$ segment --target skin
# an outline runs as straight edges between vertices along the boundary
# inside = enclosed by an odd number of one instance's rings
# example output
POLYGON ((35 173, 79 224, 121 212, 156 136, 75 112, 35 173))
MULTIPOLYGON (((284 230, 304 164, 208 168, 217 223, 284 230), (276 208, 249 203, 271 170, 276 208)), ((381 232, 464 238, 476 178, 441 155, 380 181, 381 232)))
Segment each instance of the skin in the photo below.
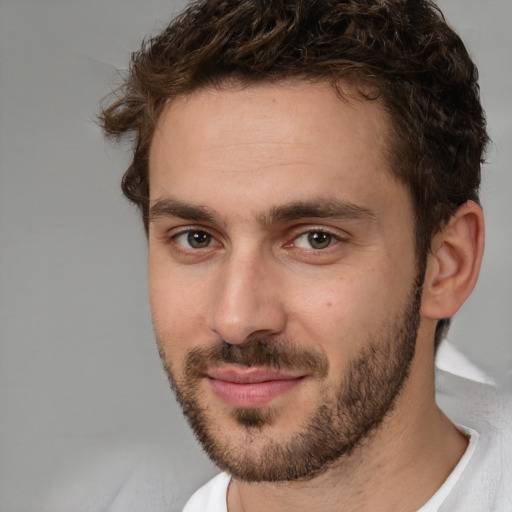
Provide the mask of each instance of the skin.
MULTIPOLYGON (((227 403, 205 378, 199 384, 200 405, 206 408, 211 429, 222 441, 252 457, 258 457, 270 440, 286 442, 313 414, 326 391, 336 387, 359 352, 390 320, 401 316, 417 272, 410 197, 405 187, 391 176, 385 156, 387 119, 378 102, 356 100, 354 93, 342 101, 328 84, 287 83, 202 90, 171 101, 159 120, 150 151, 149 291, 154 325, 162 356, 178 385, 183 387, 183 368, 190 350, 211 347, 222 339, 235 346, 258 334, 322 354, 329 363, 328 375, 319 380, 306 375, 300 382, 271 399, 272 423, 250 431, 233 418, 233 404, 227 403), (315 216, 309 215, 271 216, 292 203, 323 204, 333 200, 356 208, 358 215, 315 216), (307 234, 313 232, 325 232, 333 235, 327 248, 312 248, 307 234), (211 234, 206 247, 190 247, 189 232, 211 234)), ((468 202, 433 242, 433 251, 428 260, 416 350, 409 377, 393 409, 376 432, 369 436, 351 453, 311 480, 273 484, 232 481, 228 494, 229 512, 259 510, 338 510, 342 502, 344 510, 401 511, 416 510, 437 490, 461 457, 468 443, 434 403, 433 340, 436 320, 453 314, 470 292, 476 280, 483 244, 483 219, 477 206, 468 202)))

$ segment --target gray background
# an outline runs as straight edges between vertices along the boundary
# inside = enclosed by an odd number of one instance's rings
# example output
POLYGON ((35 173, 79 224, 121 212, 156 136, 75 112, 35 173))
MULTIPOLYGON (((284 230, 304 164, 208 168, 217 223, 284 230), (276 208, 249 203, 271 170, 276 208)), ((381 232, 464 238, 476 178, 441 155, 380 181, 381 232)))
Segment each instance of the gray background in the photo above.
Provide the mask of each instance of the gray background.
MULTIPOLYGON (((0 428, 0 512, 45 511, 44 503, 74 498, 116 484, 107 476, 127 470, 154 447, 171 463, 174 506, 177 510, 187 495, 214 472, 196 446, 173 401, 154 346, 145 281, 145 242, 141 225, 133 209, 123 200, 118 184, 129 157, 129 147, 115 148, 105 142, 93 121, 101 99, 119 79, 116 70, 126 68, 130 52, 137 48, 142 37, 163 27, 180 3, 160 0, 0 0, 0 428)), ((511 193, 512 131, 511 0, 442 0, 440 4, 449 20, 461 33, 480 68, 483 103, 487 111, 490 134, 494 142, 484 172, 482 196, 488 224, 486 253, 480 281, 474 294, 455 321, 449 337, 471 359, 502 381, 509 382, 512 365, 512 271, 510 266, 512 209, 511 193)))

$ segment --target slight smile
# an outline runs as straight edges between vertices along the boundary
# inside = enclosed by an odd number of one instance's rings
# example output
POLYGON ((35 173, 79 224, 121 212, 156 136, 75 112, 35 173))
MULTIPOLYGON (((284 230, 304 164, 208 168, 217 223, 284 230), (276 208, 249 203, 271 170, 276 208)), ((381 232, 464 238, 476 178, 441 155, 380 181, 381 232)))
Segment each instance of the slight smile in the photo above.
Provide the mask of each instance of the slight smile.
POLYGON ((207 379, 212 390, 221 400, 232 407, 241 408, 252 408, 265 406, 274 399, 299 385, 305 379, 305 375, 295 375, 272 369, 264 368, 247 368, 228 365, 208 372, 207 379))

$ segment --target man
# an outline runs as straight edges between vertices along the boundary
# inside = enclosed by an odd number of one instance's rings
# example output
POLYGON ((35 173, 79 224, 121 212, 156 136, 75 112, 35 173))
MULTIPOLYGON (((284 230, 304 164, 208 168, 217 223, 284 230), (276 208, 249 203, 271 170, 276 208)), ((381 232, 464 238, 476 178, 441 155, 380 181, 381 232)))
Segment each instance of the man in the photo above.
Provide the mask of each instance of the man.
MULTIPOLYGON (((460 406, 448 418, 435 402, 434 354, 453 316, 470 294, 476 282, 483 252, 484 220, 478 200, 480 166, 487 141, 484 117, 478 97, 477 72, 459 37, 446 25, 437 7, 428 1, 376 0, 236 0, 207 0, 195 3, 133 56, 131 71, 115 102, 103 111, 104 130, 111 136, 135 135, 134 159, 123 179, 123 191, 140 209, 148 237, 150 301, 157 340, 166 373, 189 422, 208 455, 224 471, 192 497, 184 511, 328 510, 360 511, 511 510, 510 434, 501 417, 478 410, 478 402, 493 401, 489 410, 503 410, 502 398, 467 382, 475 406, 468 416, 460 406)), ((460 381, 446 382, 460 390, 460 381)))

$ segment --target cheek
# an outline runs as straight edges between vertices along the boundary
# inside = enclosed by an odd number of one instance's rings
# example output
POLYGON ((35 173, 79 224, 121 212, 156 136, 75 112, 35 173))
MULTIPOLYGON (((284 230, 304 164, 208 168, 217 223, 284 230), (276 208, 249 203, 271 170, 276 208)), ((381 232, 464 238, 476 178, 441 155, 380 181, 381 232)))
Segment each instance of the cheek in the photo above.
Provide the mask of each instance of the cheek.
POLYGON ((291 326, 295 336, 309 340, 328 356, 334 366, 343 365, 357 354, 369 341, 377 338, 383 327, 403 311, 404 299, 408 294, 412 281, 402 276, 398 283, 390 271, 384 273, 381 266, 378 271, 368 269, 364 272, 334 276, 322 283, 317 281, 314 285, 305 283, 293 290, 295 306, 290 307, 292 321, 291 326))
POLYGON ((201 297, 196 293, 191 292, 189 289, 180 287, 178 283, 174 283, 170 286, 150 286, 149 293, 151 310, 154 326, 157 334, 164 333, 166 336, 181 337, 188 332, 196 330, 199 326, 199 319, 201 315, 201 297))
POLYGON ((368 295, 355 279, 336 278, 320 288, 316 286, 310 287, 303 287, 294 293, 296 307, 290 309, 296 312, 294 316, 299 326, 306 331, 308 338, 315 341, 325 353, 342 348, 348 350, 352 345, 351 341, 356 333, 361 335, 361 326, 367 323, 368 309, 368 295))
POLYGON ((149 286, 149 297, 154 330, 161 350, 165 355, 166 360, 172 360, 173 364, 182 360, 190 349, 199 343, 201 339, 201 330, 204 326, 203 314, 205 301, 205 291, 199 283, 192 283, 188 280, 180 279, 178 274, 162 266, 153 265, 150 261, 148 278, 149 286))

